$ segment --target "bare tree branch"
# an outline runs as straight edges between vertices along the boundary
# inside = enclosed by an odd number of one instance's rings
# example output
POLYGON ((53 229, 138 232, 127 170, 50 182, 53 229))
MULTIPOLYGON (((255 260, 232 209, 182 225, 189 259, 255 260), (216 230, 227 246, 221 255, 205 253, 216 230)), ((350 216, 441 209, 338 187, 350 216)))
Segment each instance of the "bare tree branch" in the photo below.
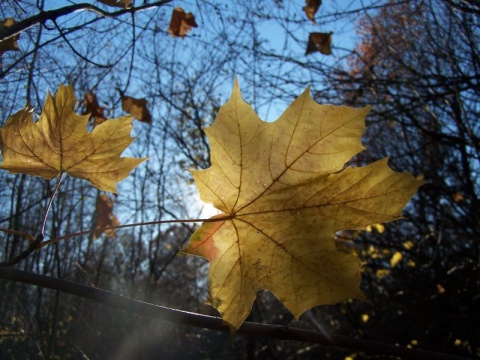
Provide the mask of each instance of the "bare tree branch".
POLYGON ((124 9, 113 12, 108 12, 100 8, 88 3, 82 3, 64 7, 57 9, 38 13, 37 15, 27 18, 8 27, 4 27, 0 29, 0 42, 8 38, 16 35, 38 24, 43 23, 48 20, 54 21, 58 18, 78 11, 88 11, 96 13, 103 17, 117 17, 129 13, 133 13, 165 5, 172 0, 162 0, 151 4, 147 4, 134 8, 124 9))
MULTIPOLYGON (((107 291, 60 279, 9 268, 0 268, 0 278, 39 286, 78 296, 98 302, 113 308, 145 316, 158 318, 164 321, 172 322, 184 325, 205 328, 225 332, 230 332, 230 328, 222 323, 220 318, 160 306, 132 299, 107 291)), ((434 360, 454 360, 469 359, 463 357, 398 346, 319 332, 310 331, 297 328, 248 322, 244 322, 238 330, 239 334, 283 340, 292 340, 352 349, 377 354, 400 357, 411 359, 434 360)))

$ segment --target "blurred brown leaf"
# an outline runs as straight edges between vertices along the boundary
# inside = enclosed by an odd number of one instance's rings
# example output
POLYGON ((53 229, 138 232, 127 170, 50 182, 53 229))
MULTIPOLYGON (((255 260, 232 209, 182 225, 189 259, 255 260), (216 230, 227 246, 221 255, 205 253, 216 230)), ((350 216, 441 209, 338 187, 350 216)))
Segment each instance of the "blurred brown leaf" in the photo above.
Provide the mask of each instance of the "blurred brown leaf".
POLYGON ((305 0, 306 4, 307 5, 303 7, 303 9, 307 17, 316 25, 315 16, 316 12, 317 12, 322 2, 321 0, 305 0))
POLYGON ((101 107, 98 102, 96 95, 91 92, 85 93, 84 101, 85 111, 82 115, 90 114, 90 119, 93 119, 93 125, 95 126, 100 124, 107 120, 103 112, 105 109, 105 107, 101 107))
POLYGON ((327 55, 331 55, 331 49, 332 33, 309 33, 309 39, 307 47, 306 54, 309 54, 317 51, 323 54, 327 55))
POLYGON ((139 121, 151 124, 152 120, 151 115, 147 107, 148 100, 144 99, 138 99, 128 96, 122 95, 122 106, 123 110, 129 113, 133 116, 139 121))
POLYGON ((95 239, 100 237, 104 233, 106 237, 113 238, 117 237, 116 233, 116 229, 105 229, 108 228, 117 226, 120 224, 118 219, 113 213, 114 201, 105 194, 101 194, 97 200, 97 223, 94 234, 95 239))
POLYGON ((173 37, 177 37, 178 36, 182 37, 182 38, 186 36, 187 32, 192 30, 192 27, 197 27, 193 13, 186 13, 182 8, 178 7, 173 10, 170 24, 168 30, 169 34, 173 37))
POLYGON ((460 202, 464 200, 464 196, 459 192, 454 193, 452 197, 454 198, 453 199, 456 203, 460 202))

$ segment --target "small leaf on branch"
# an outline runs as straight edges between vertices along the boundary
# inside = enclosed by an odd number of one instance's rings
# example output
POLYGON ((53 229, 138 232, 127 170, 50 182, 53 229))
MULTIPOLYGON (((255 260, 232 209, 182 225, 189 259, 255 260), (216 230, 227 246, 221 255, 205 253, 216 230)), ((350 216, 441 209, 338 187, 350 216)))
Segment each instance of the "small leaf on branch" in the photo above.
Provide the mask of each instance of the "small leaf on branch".
POLYGON ((98 126, 91 132, 87 132, 87 124, 89 116, 76 114, 73 110, 76 102, 73 87, 60 85, 59 89, 53 97, 48 93, 39 121, 34 123, 32 109, 28 107, 11 116, 0 131, 0 142, 3 160, 0 167, 13 173, 22 173, 52 179, 65 172, 71 176, 88 180, 94 186, 101 190, 115 192, 117 183, 127 177, 131 170, 147 159, 120 157, 121 153, 130 145, 133 139, 130 135, 133 118, 129 117, 108 120, 98 126))
POLYGON ((334 240, 335 233, 342 230, 363 230, 367 226, 402 218, 401 210, 423 182, 415 179, 411 174, 393 172, 384 159, 363 167, 345 167, 346 162, 363 149, 360 139, 365 128, 364 119, 371 107, 357 109, 344 106, 319 105, 310 97, 308 89, 290 105, 278 120, 272 123, 263 122, 242 98, 236 81, 231 98, 220 110, 213 125, 205 129, 211 146, 211 168, 192 171, 203 202, 212 204, 223 213, 212 218, 213 222, 205 222, 192 236, 186 252, 204 257, 210 261, 209 276, 209 303, 219 311, 224 321, 234 330, 240 326, 251 310, 257 291, 264 289, 271 291, 297 318, 306 310, 316 305, 337 303, 348 298, 365 298, 359 289, 361 262, 355 255, 334 240))
POLYGON ((100 194, 97 199, 97 222, 94 234, 95 239, 100 237, 104 233, 106 237, 111 238, 117 238, 116 229, 105 229, 107 228, 114 227, 120 225, 118 218, 113 214, 114 201, 105 194, 100 194))
POLYGON ((303 7, 303 9, 307 17, 316 25, 315 16, 316 12, 317 12, 322 2, 321 0, 305 0, 306 4, 307 5, 303 7))
POLYGON ((321 54, 330 55, 331 52, 332 33, 319 33, 315 32, 309 34, 309 38, 307 46, 306 55, 317 51, 323 53, 321 54))
POLYGON ((127 9, 132 7, 132 0, 99 0, 100 2, 110 6, 118 7, 127 9))
MULTIPOLYGON (((17 34, 1 41, 0 42, 0 68, 2 65, 2 56, 4 52, 9 51, 17 51, 19 50, 17 41, 20 35, 21 34, 17 34)), ((12 19, 12 18, 8 18, 3 21, 0 21, 0 29, 4 28, 9 27, 15 24, 15 20, 12 19)))
POLYGON ((96 96, 93 92, 89 92, 85 94, 84 101, 85 110, 83 115, 90 115, 90 117, 93 121, 93 125, 95 126, 99 125, 104 122, 106 118, 104 114, 105 107, 100 107, 96 96))
POLYGON ((184 38, 187 34, 187 32, 192 30, 192 27, 197 27, 193 13, 187 13, 180 7, 178 7, 173 10, 168 32, 173 38, 178 36, 184 38))
POLYGON ((122 95, 122 107, 124 111, 130 114, 140 121, 150 124, 152 123, 151 115, 147 107, 148 101, 145 99, 138 99, 128 96, 122 95))

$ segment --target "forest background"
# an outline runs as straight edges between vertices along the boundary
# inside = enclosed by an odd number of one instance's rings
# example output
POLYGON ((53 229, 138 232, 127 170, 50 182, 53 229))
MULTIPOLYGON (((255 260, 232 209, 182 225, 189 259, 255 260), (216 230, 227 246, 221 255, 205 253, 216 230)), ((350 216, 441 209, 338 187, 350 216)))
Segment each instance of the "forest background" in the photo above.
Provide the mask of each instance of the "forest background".
MULTIPOLYGON (((39 115, 48 91, 54 93, 59 84, 74 83, 80 112, 86 111, 82 101, 87 92, 94 92, 107 118, 123 115, 121 94, 147 99, 152 124, 136 121, 134 129, 135 140, 126 155, 152 158, 134 170, 129 178, 119 184, 117 196, 109 194, 120 224, 205 217, 188 169, 209 167, 209 147, 202 127, 210 125, 231 91, 234 75, 238 76, 244 97, 263 119, 274 120, 309 84, 315 101, 355 106, 374 105, 363 141, 369 151, 358 155, 352 162, 359 165, 388 156, 395 171, 410 171, 427 181, 404 212, 406 220, 357 232, 339 232, 338 241, 355 249, 364 263, 362 289, 372 303, 353 301, 310 309, 297 322, 269 292, 260 292, 248 321, 290 326, 466 356, 480 356, 480 121, 480 6, 473 0, 374 1, 324 2, 315 16, 316 25, 304 15, 303 1, 273 0, 251 1, 136 1, 130 10, 90 2, 101 11, 74 11, 39 23, 22 32, 17 41, 19 50, 3 52, 0 71, 0 123, 30 102, 39 115), (197 25, 184 37, 172 37, 167 31, 173 9, 178 6, 195 15, 197 25), (305 53, 310 32, 333 32, 331 54, 305 53)), ((5 359, 149 359, 157 357, 191 359, 293 358, 298 359, 375 359, 383 356, 298 342, 228 335, 212 331, 178 325, 123 312, 59 292, 2 280, 0 284, 0 358, 5 359)), ((79 235, 41 249, 14 266, 18 269, 82 283, 148 302, 201 313, 216 315, 205 303, 207 262, 180 252, 196 225, 189 223, 138 226, 116 230, 116 236, 79 235)), ((0 176, 0 227, 35 234, 43 223, 43 210, 56 184, 43 179, 1 171, 0 176)), ((49 238, 97 228, 97 201, 102 193, 83 180, 66 177, 46 221, 49 238)), ((76 1, 1 1, 1 19, 21 20, 52 9, 65 9, 76 1)), ((28 246, 24 238, 14 234, 2 233, 0 255, 2 261, 13 259, 28 246)))

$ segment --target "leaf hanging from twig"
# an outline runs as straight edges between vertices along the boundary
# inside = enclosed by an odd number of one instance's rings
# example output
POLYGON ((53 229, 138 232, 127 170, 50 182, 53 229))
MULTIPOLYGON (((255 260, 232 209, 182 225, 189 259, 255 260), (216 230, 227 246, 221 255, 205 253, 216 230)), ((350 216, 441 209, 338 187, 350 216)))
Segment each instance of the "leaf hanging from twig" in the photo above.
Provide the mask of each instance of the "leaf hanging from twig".
POLYGON ((191 13, 186 13, 182 8, 178 7, 173 10, 170 24, 168 30, 169 34, 173 37, 177 37, 178 36, 184 38, 187 34, 187 32, 192 30, 192 27, 198 27, 198 25, 196 24, 194 15, 191 13))
POLYGON ((93 119, 93 125, 95 126, 99 125, 104 122, 106 118, 103 112, 105 109, 105 107, 100 107, 96 96, 93 92, 89 92, 85 94, 84 100, 85 112, 82 114, 85 115, 89 114, 91 119, 93 119))
POLYGON ((125 116, 117 119, 110 119, 99 125, 91 132, 87 131, 88 116, 84 116, 74 113, 74 107, 76 102, 73 87, 61 85, 54 96, 48 94, 39 120, 34 123, 32 109, 28 107, 11 116, 0 130, 0 142, 3 160, 0 167, 13 173, 21 173, 51 179, 66 173, 70 176, 88 180, 94 186, 103 191, 116 192, 117 183, 127 177, 132 170, 146 159, 126 157, 121 157, 121 153, 129 146, 134 139, 130 135, 133 118, 125 116))
POLYGON ((303 9, 307 17, 316 25, 315 16, 316 12, 317 12, 322 2, 321 0, 305 0, 306 4, 307 5, 303 7, 303 9))
POLYGON ((117 217, 113 213, 114 201, 105 194, 101 194, 97 199, 97 223, 94 234, 95 239, 99 237, 104 233, 106 237, 113 238, 117 237, 116 233, 116 229, 105 229, 118 226, 120 223, 117 217))
POLYGON ((236 81, 231 98, 220 110, 214 124, 205 130, 211 145, 211 165, 208 169, 191 171, 202 199, 222 212, 203 224, 192 236, 186 252, 204 257, 210 262, 208 303, 219 311, 224 321, 234 330, 238 328, 251 311, 257 291, 264 289, 271 291, 297 318, 306 310, 317 305, 335 303, 350 298, 364 298, 360 290, 361 260, 334 240, 336 232, 344 229, 359 230, 369 225, 387 222, 402 218, 401 211, 423 181, 415 179, 411 174, 394 172, 389 166, 386 158, 362 167, 353 168, 344 165, 354 156, 364 149, 361 140, 369 107, 357 109, 344 106, 320 105, 315 102, 307 90, 289 106, 279 119, 271 123, 263 122, 243 99, 236 81))
MULTIPOLYGON (((2 56, 4 52, 9 51, 17 51, 19 50, 17 41, 20 35, 21 34, 17 34, 17 35, 12 36, 0 41, 0 68, 2 64, 2 56)), ((0 29, 4 28, 9 27, 15 24, 15 20, 12 19, 12 18, 8 18, 3 21, 0 21, 0 29)))
POLYGON ((331 55, 331 49, 332 33, 319 33, 315 32, 309 34, 309 39, 307 47, 306 54, 309 54, 317 51, 325 55, 331 55))

